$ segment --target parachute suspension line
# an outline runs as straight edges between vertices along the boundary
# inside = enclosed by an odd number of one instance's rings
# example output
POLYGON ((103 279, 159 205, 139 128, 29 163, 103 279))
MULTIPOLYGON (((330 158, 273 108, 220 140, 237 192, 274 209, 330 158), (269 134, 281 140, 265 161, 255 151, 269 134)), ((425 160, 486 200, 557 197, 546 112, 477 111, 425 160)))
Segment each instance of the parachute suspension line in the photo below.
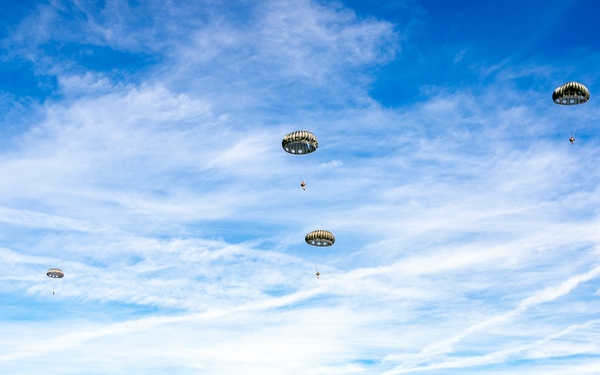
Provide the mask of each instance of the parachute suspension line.
POLYGON ((570 137, 571 137, 575 134, 571 131, 571 125, 570 127, 569 123, 566 123, 565 125, 567 129, 569 136, 570 137))
POLYGON ((570 137, 574 137, 575 134, 577 129, 577 124, 575 124, 572 131, 571 130, 571 126, 568 124, 566 125, 568 130, 569 134, 570 137))

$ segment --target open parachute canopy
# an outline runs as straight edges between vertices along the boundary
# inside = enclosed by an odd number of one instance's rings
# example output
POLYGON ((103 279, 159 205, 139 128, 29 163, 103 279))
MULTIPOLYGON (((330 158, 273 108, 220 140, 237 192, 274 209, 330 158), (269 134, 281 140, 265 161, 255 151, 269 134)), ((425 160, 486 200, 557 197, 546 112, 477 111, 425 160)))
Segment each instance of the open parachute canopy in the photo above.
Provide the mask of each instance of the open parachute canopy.
POLYGON ((321 247, 330 246, 335 243, 335 236, 331 232, 324 230, 316 230, 309 233, 305 236, 305 240, 307 244, 321 247))
POLYGON ((318 146, 318 141, 315 135, 309 131, 301 130, 288 134, 283 138, 282 142, 282 146, 285 151, 291 154, 299 155, 312 153, 317 150, 318 146))
POLYGON ((569 82, 557 88, 553 93, 552 98, 555 103, 561 105, 573 105, 586 103, 590 99, 590 94, 587 88, 583 84, 576 82, 569 82))
POLYGON ((47 276, 53 278, 63 278, 64 276, 64 275, 63 271, 57 268, 52 268, 47 271, 47 276))

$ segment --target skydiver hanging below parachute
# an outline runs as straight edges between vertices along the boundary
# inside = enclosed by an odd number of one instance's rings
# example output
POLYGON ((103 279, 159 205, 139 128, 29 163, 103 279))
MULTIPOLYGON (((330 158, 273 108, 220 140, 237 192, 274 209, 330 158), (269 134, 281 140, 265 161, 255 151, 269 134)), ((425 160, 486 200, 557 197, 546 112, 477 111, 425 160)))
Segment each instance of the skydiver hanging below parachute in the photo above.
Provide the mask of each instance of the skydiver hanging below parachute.
MULTIPOLYGON (((309 131, 301 130, 288 134, 283 138, 282 142, 282 146, 285 151, 290 154, 295 155, 304 155, 309 154, 317 150, 318 146, 318 141, 315 135, 309 131)), ((301 188, 306 191, 306 183, 304 179, 300 183, 301 188)))
MULTIPOLYGON (((330 231, 324 230, 316 230, 309 233, 305 236, 305 242, 310 245, 318 247, 325 247, 332 246, 335 242, 335 236, 330 231)), ((315 275, 320 280, 321 273, 317 267, 315 275)))
MULTIPOLYGON (((552 98, 555 103, 559 105, 565 105, 565 106, 582 104, 587 102, 590 98, 590 94, 587 88, 583 84, 576 82, 569 82, 557 88, 553 93, 552 98)), ((575 141, 574 135, 576 130, 576 126, 571 133, 571 127, 567 125, 570 137, 569 140, 573 146, 575 141)))
MULTIPOLYGON (((63 271, 57 268, 52 268, 47 271, 47 276, 54 279, 63 278, 64 276, 64 275, 63 271)), ((53 290, 52 294, 55 295, 55 293, 53 290)))

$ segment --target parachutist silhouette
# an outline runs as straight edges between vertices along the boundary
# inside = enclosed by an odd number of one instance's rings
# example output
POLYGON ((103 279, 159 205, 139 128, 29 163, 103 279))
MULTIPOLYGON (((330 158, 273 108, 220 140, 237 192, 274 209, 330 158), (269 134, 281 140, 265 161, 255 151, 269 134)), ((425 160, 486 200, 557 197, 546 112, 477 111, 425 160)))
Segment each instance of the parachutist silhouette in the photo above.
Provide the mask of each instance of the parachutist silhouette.
POLYGON ((306 184, 305 181, 301 181, 300 185, 303 190, 307 189, 306 188, 306 184))
POLYGON ((575 139, 572 135, 569 139, 570 142, 573 146, 575 139))

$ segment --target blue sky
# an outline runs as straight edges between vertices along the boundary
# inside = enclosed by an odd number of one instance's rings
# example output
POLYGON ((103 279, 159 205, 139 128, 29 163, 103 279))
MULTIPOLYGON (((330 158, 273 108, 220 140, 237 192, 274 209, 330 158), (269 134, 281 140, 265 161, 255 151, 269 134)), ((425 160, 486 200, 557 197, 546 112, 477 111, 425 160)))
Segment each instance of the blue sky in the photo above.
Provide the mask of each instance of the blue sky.
POLYGON ((37 374, 51 369, 66 374, 437 374, 597 374, 600 367, 600 172, 599 109, 594 98, 600 77, 599 6, 595 1, 209 1, 57 1, 8 3, 0 16, 0 257, 3 265, 0 318, 0 366, 9 374, 37 374), (310 130, 319 138, 319 149, 310 155, 292 156, 281 149, 282 136, 297 130, 310 130), (592 92, 589 103, 564 108, 551 102, 554 89, 569 81, 580 81, 592 92), (317 248, 303 242, 306 232, 327 229, 337 236, 333 247, 317 248), (45 271, 56 266, 65 272, 64 279, 48 279, 45 271), (576 144, 569 144, 569 130, 575 130, 576 144))

